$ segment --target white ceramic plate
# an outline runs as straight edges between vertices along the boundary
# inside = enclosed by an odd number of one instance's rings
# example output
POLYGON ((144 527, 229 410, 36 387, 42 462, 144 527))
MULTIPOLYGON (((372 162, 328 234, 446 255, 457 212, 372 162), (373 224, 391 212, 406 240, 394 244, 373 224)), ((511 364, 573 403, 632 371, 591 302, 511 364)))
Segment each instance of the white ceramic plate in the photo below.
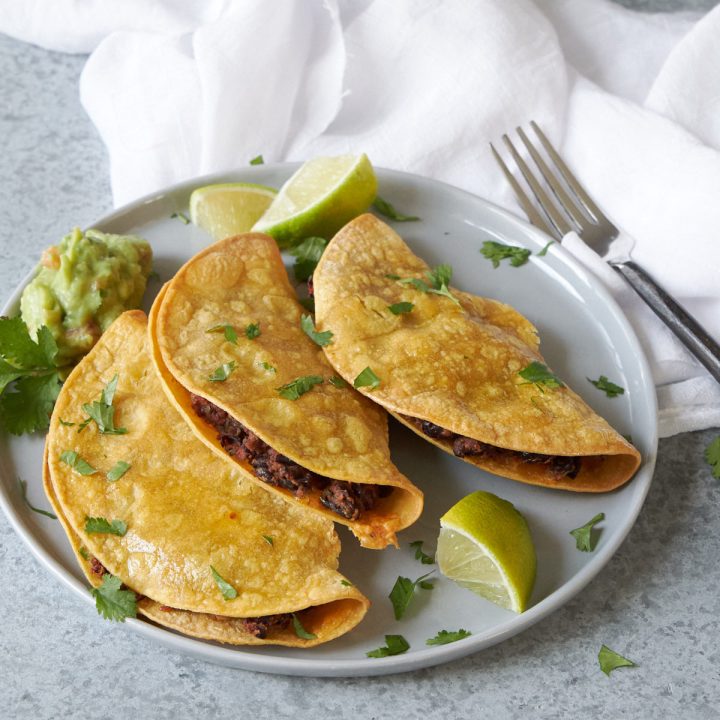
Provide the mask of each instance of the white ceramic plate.
MULTIPOLYGON (((583 495, 532 487, 487 474, 437 449, 391 420, 391 447, 395 464, 425 492, 425 511, 416 525, 400 534, 400 550, 367 551, 342 527, 341 569, 373 602, 362 624, 342 638, 311 650, 275 648, 243 649, 192 639, 139 620, 128 620, 126 626, 175 650, 227 666, 292 675, 334 676, 386 674, 426 667, 467 655, 517 634, 567 602, 595 576, 615 552, 633 525, 650 485, 657 447, 655 391, 640 345, 618 306, 593 277, 555 243, 544 258, 536 256, 549 240, 544 234, 499 208, 461 190, 424 178, 379 168, 380 194, 403 212, 421 216, 421 221, 395 225, 416 253, 433 266, 445 261, 453 266, 455 287, 510 303, 539 328, 542 351, 550 366, 621 433, 630 434, 643 456, 643 465, 633 480, 618 491, 602 495, 583 495), (526 516, 538 551, 538 573, 531 608, 520 616, 499 608, 437 574, 433 591, 420 590, 403 620, 395 621, 388 595, 398 575, 414 579, 435 567, 420 564, 407 544, 420 538, 429 552, 434 551, 440 516, 460 498, 480 487, 511 501, 526 516), (487 238, 525 246, 535 253, 528 264, 515 269, 505 262, 496 270, 478 251, 487 238), (569 532, 601 511, 607 515, 594 553, 579 553, 569 532), (366 658, 366 652, 384 644, 384 634, 402 634, 412 646, 405 654, 381 659, 366 658), (603 374, 626 389, 625 395, 610 400, 587 381, 603 374), (472 637, 444 646, 425 645, 439 630, 471 630, 472 637)), ((0 437, 0 503, 9 520, 40 562, 85 601, 79 611, 95 614, 87 586, 58 523, 30 511, 21 500, 17 478, 27 480, 29 501, 46 508, 41 479, 43 437, 0 437)), ((152 242, 156 269, 162 279, 170 278, 184 261, 210 242, 204 232, 171 216, 173 212, 186 210, 189 194, 196 187, 214 182, 250 181, 279 187, 297 165, 256 166, 234 173, 201 178, 134 203, 98 221, 95 227, 107 231, 139 234, 152 242)), ((3 314, 15 312, 23 282, 4 308, 3 314)), ((160 286, 152 281, 146 296, 146 310, 160 286)), ((107 622, 108 634, 121 629, 107 622)))

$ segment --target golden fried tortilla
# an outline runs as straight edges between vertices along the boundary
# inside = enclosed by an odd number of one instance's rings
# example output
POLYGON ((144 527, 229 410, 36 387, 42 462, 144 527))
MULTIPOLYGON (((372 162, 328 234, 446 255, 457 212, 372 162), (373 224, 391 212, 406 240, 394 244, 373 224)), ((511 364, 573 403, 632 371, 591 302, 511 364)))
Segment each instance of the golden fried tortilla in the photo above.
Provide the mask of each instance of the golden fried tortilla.
POLYGON ((91 557, 142 597, 137 610, 158 623, 190 635, 235 644, 277 644, 302 647, 323 643, 350 630, 363 618, 369 604, 366 598, 337 571, 340 544, 331 521, 291 506, 243 479, 242 473, 207 450, 168 401, 150 359, 146 317, 139 311, 124 312, 67 378, 54 409, 46 445, 45 489, 89 578, 97 586, 102 578, 89 565, 91 557), (94 402, 116 374, 119 378, 113 402, 115 427, 128 429, 126 434, 102 434, 94 422, 78 433, 78 424, 87 414, 82 405, 94 402), (272 632, 263 640, 243 629, 242 619, 297 612, 304 629, 318 637, 308 640, 297 637, 292 626, 272 632), (124 536, 86 531, 87 517, 123 521, 128 526, 124 536), (70 449, 97 471, 86 475, 59 458, 70 449), (236 599, 225 600, 212 574, 211 565, 237 592, 236 599), (118 480, 109 481, 105 475, 119 459, 131 465, 118 480), (87 551, 88 561, 79 554, 80 545, 87 551))
POLYGON ((277 245, 268 235, 249 233, 219 241, 192 258, 161 291, 150 313, 150 330, 153 346, 153 359, 164 380, 165 389, 198 436, 221 457, 242 472, 243 476, 278 496, 349 526, 364 547, 380 548, 397 543, 395 533, 415 522, 422 509, 422 493, 392 464, 389 453, 387 419, 383 411, 350 387, 337 387, 328 381, 336 374, 319 347, 300 328, 301 317, 306 314, 289 282, 277 245), (355 519, 344 517, 323 505, 321 490, 311 489, 300 498, 290 489, 263 483, 248 461, 230 456, 223 448, 218 430, 195 413, 191 396, 202 397, 228 414, 277 452, 318 476, 343 483, 380 486, 392 491, 355 519), (278 388, 306 376, 322 377, 322 382, 296 399, 281 397, 278 388), (217 368, 234 363, 234 368, 223 382, 210 379, 217 368), (229 341, 223 332, 209 330, 229 324, 238 336, 236 342, 229 341), (252 339, 245 336, 247 326, 258 325, 260 334, 252 339))
POLYGON ((326 357, 349 384, 368 366, 381 379, 378 388, 360 390, 428 441, 452 453, 455 439, 468 438, 489 446, 481 454, 462 457, 482 469, 526 483, 578 491, 595 492, 611 490, 630 479, 640 463, 639 452, 586 405, 582 399, 566 386, 553 388, 526 382, 518 373, 534 362, 543 363, 536 330, 531 323, 509 306, 452 289, 459 304, 442 295, 426 292, 396 278, 425 278, 429 269, 390 227, 368 213, 347 224, 328 245, 313 276, 317 329, 334 332, 334 342, 325 348, 326 357), (421 420, 433 424, 429 431, 448 430, 451 439, 431 438, 420 427, 421 420), (415 304, 411 312, 394 315, 387 307, 403 301, 415 304), (557 468, 569 464, 578 469, 574 477, 560 473, 557 468))

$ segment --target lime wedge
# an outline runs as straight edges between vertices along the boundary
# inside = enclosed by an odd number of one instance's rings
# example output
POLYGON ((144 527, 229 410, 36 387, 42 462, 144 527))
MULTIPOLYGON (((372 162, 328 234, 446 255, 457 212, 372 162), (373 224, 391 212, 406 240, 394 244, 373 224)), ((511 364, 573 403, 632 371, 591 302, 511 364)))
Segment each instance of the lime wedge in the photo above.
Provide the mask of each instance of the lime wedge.
POLYGON ((253 230, 267 233, 274 237, 281 247, 288 247, 309 236, 318 236, 329 239, 347 222, 363 212, 370 206, 376 196, 377 182, 372 166, 366 154, 357 156, 349 155, 330 157, 319 157, 308 161, 283 185, 273 203, 254 226, 253 230))
POLYGON ((441 527, 437 548, 437 561, 441 572, 460 585, 504 608, 520 613, 527 608, 534 584, 536 572, 536 553, 526 520, 511 503, 487 492, 477 491, 465 497, 448 511, 440 520, 441 527))
POLYGON ((260 185, 245 183, 228 183, 204 186, 193 191, 190 198, 190 216, 193 223, 207 231, 216 240, 249 231, 271 204, 277 193, 274 189, 260 185))

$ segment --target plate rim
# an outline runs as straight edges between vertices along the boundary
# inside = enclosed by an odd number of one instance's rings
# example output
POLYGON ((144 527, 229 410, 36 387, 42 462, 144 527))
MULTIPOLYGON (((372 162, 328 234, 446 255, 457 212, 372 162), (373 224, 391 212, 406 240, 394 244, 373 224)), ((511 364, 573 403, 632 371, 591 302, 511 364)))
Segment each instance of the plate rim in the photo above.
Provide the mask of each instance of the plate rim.
MULTIPOLYGON (((612 558, 633 527, 650 489, 657 455, 658 437, 657 403, 654 384, 647 359, 634 330, 621 308, 602 281, 556 241, 552 247, 565 265, 604 302, 624 332, 635 354, 652 425, 649 432, 650 446, 637 473, 632 482, 643 486, 628 509, 626 525, 565 583, 527 610, 492 630, 446 645, 415 650, 410 654, 377 659, 362 657, 355 659, 323 659, 283 657, 251 653, 241 646, 224 646, 182 635, 144 620, 129 619, 124 622, 129 629, 170 649, 213 663, 240 669, 293 676, 324 677, 373 676, 400 673, 445 663, 473 654, 522 632, 564 605, 584 588, 612 558)), ((102 227, 155 203, 202 186, 225 181, 230 177, 248 177, 268 170, 289 172, 301 166, 300 162, 283 162, 211 173, 182 181, 143 196, 106 214, 87 227, 102 227)), ((9 493, 10 483, 0 481, 0 506, 11 526, 41 565, 89 606, 95 604, 86 586, 67 571, 35 535, 22 515, 15 510, 16 503, 9 493)), ((553 239, 518 216, 490 201, 449 183, 408 172, 374 166, 378 179, 390 176, 407 183, 419 182, 440 186, 512 224, 518 225, 539 248, 553 239)), ((3 305, 0 315, 7 314, 16 308, 23 289, 37 272, 35 266, 20 282, 3 305)))

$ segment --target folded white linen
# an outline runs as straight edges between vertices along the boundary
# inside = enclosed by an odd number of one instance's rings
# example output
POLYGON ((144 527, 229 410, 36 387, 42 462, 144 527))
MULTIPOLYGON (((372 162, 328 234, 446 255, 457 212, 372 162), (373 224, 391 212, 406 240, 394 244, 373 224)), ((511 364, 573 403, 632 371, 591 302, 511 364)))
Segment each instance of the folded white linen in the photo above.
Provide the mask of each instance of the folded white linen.
MULTIPOLYGON (((414 172, 449 182, 517 211, 517 205, 488 152, 488 142, 532 118, 540 123, 608 214, 638 241, 632 255, 720 340, 720 243, 711 240, 720 222, 720 204, 715 200, 720 183, 720 7, 702 17, 688 13, 651 15, 632 12, 605 0, 357 0, 275 0, 148 2, 0 0, 0 31, 50 48, 76 52, 92 51, 81 79, 81 100, 109 149, 114 199, 119 204, 192 176, 244 166, 259 152, 269 161, 304 159, 315 155, 366 151, 375 164, 414 172)), ((578 239, 570 238, 564 245, 606 282, 630 318, 648 355, 658 391, 661 435, 720 425, 720 388, 613 271, 578 239)))

